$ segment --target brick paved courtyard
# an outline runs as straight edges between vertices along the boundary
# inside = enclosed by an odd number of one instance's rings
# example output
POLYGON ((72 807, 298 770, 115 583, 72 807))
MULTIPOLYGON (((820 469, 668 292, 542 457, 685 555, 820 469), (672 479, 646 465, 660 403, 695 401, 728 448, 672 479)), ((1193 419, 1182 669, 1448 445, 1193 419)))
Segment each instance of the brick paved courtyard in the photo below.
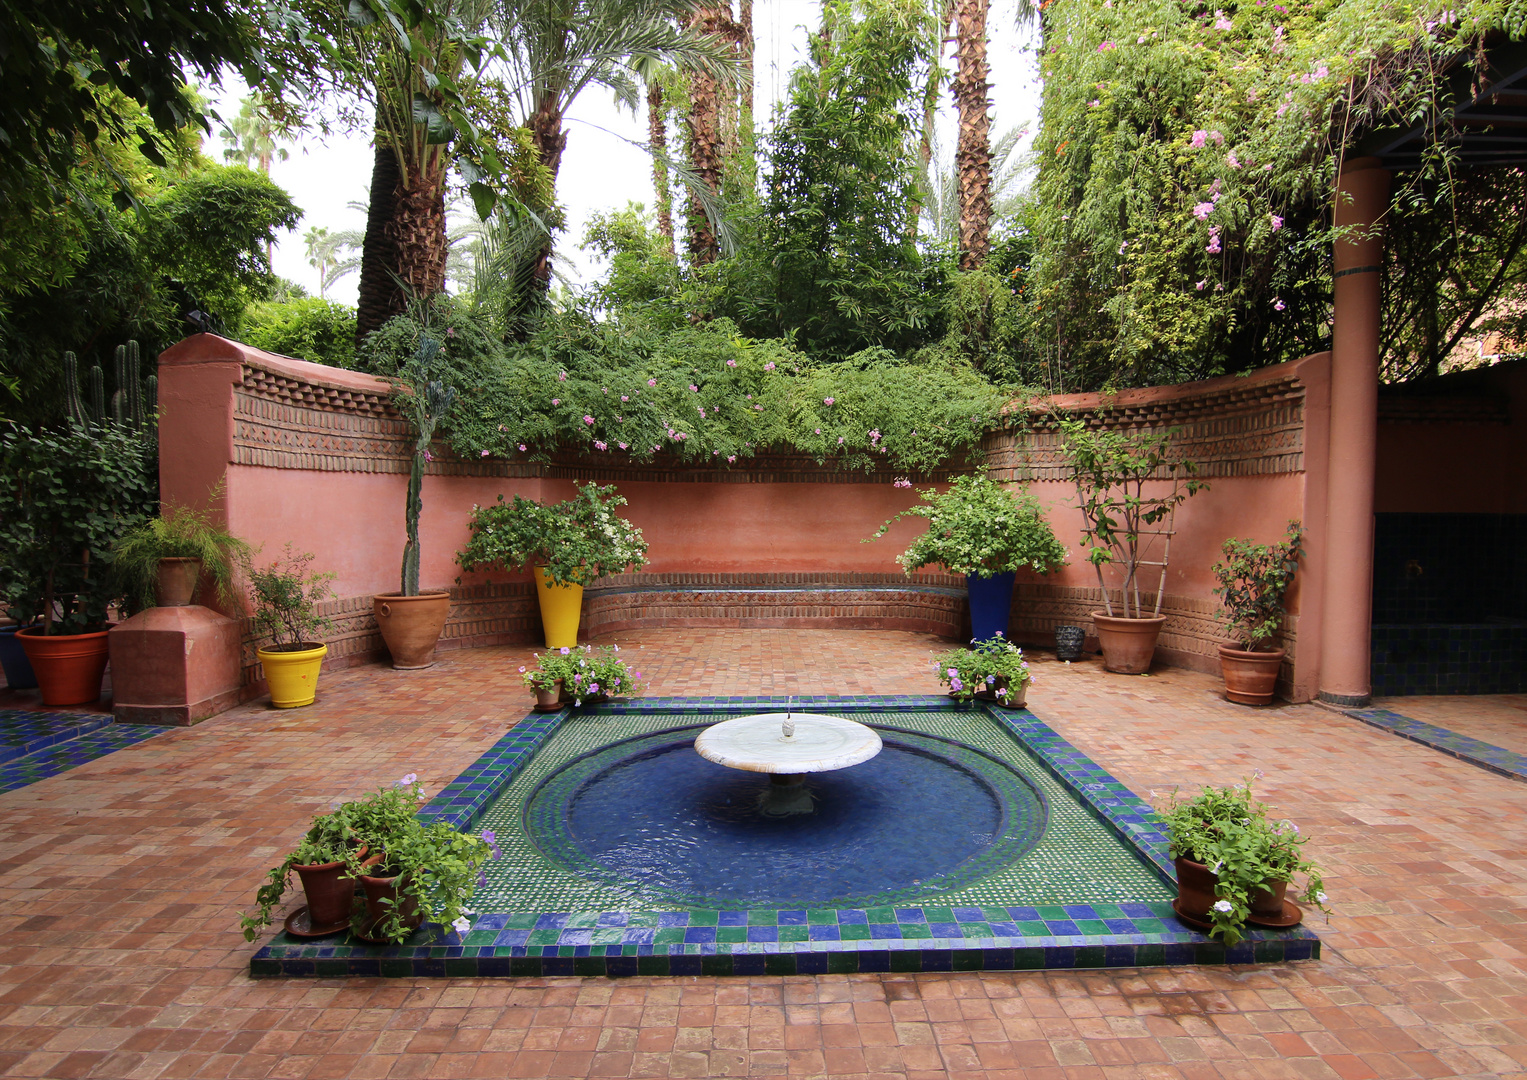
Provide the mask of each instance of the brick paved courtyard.
MULTIPOLYGON (((1312 705, 1250 710, 1221 701, 1216 678, 1171 668, 1140 678, 1105 675, 1095 663, 1038 662, 1029 702, 1035 713, 1139 793, 1160 802, 1173 787, 1232 782, 1261 768, 1260 794, 1310 834, 1309 853, 1325 866, 1334 917, 1311 923, 1326 943, 1321 961, 1264 968, 1173 968, 1061 973, 639 979, 251 981, 236 915, 315 812, 414 770, 434 788, 457 774, 524 712, 529 697, 511 676, 531 650, 498 648, 451 653, 431 671, 405 673, 374 665, 325 675, 317 706, 284 713, 253 703, 0 797, 0 1075, 24 1077, 344 1077, 733 1076, 1161 1078, 1527 1076, 1527 786, 1312 705)), ((621 634, 659 694, 935 692, 926 657, 949 644, 925 635, 873 631, 662 631, 621 634)), ((1509 746, 1525 702, 1517 699, 1424 699, 1425 719, 1509 746)))

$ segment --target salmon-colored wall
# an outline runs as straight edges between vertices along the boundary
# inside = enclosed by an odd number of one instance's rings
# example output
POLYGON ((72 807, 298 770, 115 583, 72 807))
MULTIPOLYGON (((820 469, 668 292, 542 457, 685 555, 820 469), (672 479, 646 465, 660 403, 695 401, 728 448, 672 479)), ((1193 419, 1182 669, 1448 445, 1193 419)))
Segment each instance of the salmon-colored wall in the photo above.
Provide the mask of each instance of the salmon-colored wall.
MULTIPOLYGON (((270 355, 205 334, 177 345, 161 358, 162 426, 161 483, 166 500, 199 504, 220 480, 225 486, 228 526, 273 558, 289 540, 296 550, 316 552, 315 569, 334 571, 336 595, 349 599, 396 590, 404 538, 406 428, 387 404, 392 390, 383 380, 270 355)), ((891 486, 890 476, 817 480, 805 462, 750 474, 675 473, 672 479, 618 479, 617 488, 630 504, 621 512, 642 530, 650 546, 649 574, 788 574, 899 574, 896 556, 926 527, 920 519, 903 520, 878 542, 866 543, 883 521, 918 503, 917 490, 891 486)), ((1212 567, 1227 536, 1269 541, 1282 537, 1289 519, 1302 517, 1318 533, 1318 508, 1306 509, 1307 478, 1297 465, 1268 466, 1279 452, 1321 459, 1324 447, 1304 443, 1296 421, 1250 430, 1203 420, 1213 401, 1260 392, 1258 384, 1288 385, 1287 400, 1321 393, 1328 358, 1321 356, 1240 379, 1125 392, 1112 399, 1080 394, 1054 403, 1114 422, 1178 423, 1177 414, 1194 423, 1199 446, 1218 457, 1205 490, 1185 502, 1178 513, 1166 588, 1181 618, 1179 662, 1213 664, 1212 567)), ((514 463, 443 460, 432 465, 423 486, 421 587, 526 581, 525 574, 462 574, 453 559, 466 542, 472 505, 492 503, 500 493, 556 502, 573 494, 573 475, 592 475, 604 484, 622 471, 559 463, 550 477, 514 463)), ((1030 485, 1072 559, 1070 567, 1045 579, 1031 573, 1020 578, 1072 591, 1095 589, 1096 577, 1080 550, 1081 519, 1072 485, 1061 481, 1052 456, 1045 479, 1030 485)), ((1308 619, 1319 600, 1306 585, 1290 604, 1308 619)), ((1009 463, 1021 476, 1023 449, 1009 463)), ((1298 672, 1295 689, 1314 677, 1298 672)))

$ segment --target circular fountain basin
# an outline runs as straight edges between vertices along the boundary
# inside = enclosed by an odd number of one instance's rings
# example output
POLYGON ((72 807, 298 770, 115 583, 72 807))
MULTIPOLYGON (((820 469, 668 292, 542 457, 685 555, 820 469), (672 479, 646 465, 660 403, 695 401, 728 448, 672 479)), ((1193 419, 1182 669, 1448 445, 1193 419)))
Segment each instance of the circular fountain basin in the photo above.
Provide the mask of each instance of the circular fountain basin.
POLYGON ((694 741, 695 750, 703 757, 725 767, 751 772, 791 775, 832 771, 858 765, 876 756, 882 750, 882 738, 871 728, 858 722, 827 714, 764 713, 734 718, 706 728, 694 741), (794 727, 791 735, 784 734, 787 720, 794 727))
POLYGON ((889 732, 876 755, 852 767, 810 773, 794 791, 806 802, 806 813, 771 813, 780 796, 776 775, 723 766, 697 754, 693 728, 663 732, 616 743, 566 766, 545 780, 526 806, 526 829, 543 853, 578 874, 620 886, 646 898, 699 907, 807 907, 894 904, 972 883, 1027 853, 1043 836, 1049 809, 1036 789, 1008 766, 969 747, 909 732, 889 732))

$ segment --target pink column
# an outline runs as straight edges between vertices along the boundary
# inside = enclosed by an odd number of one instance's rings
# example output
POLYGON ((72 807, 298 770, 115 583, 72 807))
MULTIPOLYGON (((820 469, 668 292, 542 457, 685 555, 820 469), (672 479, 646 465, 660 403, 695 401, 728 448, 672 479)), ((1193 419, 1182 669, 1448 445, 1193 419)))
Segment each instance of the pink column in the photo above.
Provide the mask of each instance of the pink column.
POLYGON ((1370 695, 1373 516, 1376 457, 1382 239, 1380 221, 1387 206, 1390 176, 1376 157, 1344 162, 1338 179, 1335 225, 1355 228, 1334 246, 1335 286, 1324 588, 1319 699, 1341 705, 1367 705, 1370 695))

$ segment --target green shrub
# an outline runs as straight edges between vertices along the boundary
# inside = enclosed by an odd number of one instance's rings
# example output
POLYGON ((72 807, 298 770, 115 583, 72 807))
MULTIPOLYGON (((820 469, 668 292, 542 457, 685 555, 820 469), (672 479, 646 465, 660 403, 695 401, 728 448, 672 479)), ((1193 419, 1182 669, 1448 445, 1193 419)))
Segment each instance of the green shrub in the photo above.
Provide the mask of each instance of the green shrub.
POLYGON ((244 343, 263 350, 316 363, 345 368, 355 368, 356 310, 322 298, 306 297, 286 300, 255 303, 246 310, 241 321, 239 335, 244 343))

